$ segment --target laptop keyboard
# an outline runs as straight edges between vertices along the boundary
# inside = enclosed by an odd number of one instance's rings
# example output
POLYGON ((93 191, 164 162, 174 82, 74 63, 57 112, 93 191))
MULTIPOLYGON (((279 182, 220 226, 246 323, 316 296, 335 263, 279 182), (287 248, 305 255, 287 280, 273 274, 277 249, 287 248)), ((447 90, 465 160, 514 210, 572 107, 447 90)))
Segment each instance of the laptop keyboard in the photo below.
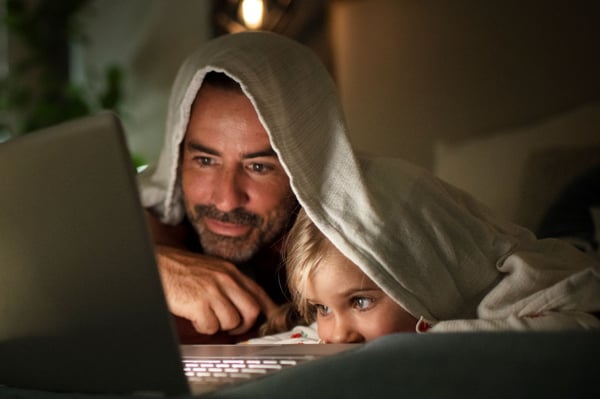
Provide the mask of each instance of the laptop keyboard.
POLYGON ((298 364, 313 358, 312 356, 299 356, 294 358, 287 357, 279 359, 244 358, 230 359, 213 358, 191 359, 184 360, 184 371, 190 383, 200 383, 215 384, 219 385, 247 380, 261 376, 264 376, 283 369, 295 366, 298 364))

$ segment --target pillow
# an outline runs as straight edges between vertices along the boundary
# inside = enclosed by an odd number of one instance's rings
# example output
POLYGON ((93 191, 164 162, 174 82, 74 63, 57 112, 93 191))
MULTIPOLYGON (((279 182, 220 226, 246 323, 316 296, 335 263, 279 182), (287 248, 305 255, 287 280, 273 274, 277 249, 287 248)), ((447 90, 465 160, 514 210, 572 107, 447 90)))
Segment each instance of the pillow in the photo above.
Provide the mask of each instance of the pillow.
POLYGON ((600 161, 600 104, 596 103, 565 113, 557 115, 533 125, 502 131, 494 132, 484 137, 480 136, 459 142, 451 142, 439 141, 434 144, 434 156, 433 171, 441 178, 469 192, 502 216, 535 231, 541 216, 561 189, 578 173, 600 161))

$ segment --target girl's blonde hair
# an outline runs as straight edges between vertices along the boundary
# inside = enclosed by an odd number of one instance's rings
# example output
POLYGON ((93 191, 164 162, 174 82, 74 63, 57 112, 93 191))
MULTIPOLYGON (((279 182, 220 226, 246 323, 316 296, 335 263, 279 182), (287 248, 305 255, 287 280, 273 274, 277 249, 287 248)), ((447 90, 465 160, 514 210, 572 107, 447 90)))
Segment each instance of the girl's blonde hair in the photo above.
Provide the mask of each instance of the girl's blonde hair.
POLYGON ((289 330, 299 324, 311 324, 314 320, 314 313, 305 296, 310 276, 319 264, 332 245, 327 238, 323 235, 309 218, 305 211, 301 209, 293 226, 290 230, 287 237, 284 252, 288 287, 292 297, 292 303, 284 305, 276 312, 269 316, 269 320, 261 328, 261 335, 272 334, 289 330))
POLYGON ((332 246, 328 239, 323 235, 309 218, 304 210, 300 210, 296 223, 295 223, 289 234, 285 252, 288 286, 292 296, 292 300, 298 310, 300 315, 308 322, 312 322, 314 317, 311 307, 304 296, 306 291, 310 276, 316 269, 332 246))

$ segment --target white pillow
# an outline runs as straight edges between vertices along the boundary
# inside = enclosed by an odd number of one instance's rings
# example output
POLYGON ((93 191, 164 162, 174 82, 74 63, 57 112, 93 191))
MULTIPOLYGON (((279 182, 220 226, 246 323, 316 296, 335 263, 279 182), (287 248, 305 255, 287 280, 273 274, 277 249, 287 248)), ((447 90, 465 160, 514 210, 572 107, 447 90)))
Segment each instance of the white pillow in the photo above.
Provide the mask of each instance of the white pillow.
POLYGON ((434 172, 443 179, 469 192, 501 215, 534 231, 543 213, 553 201, 560 190, 575 176, 593 164, 600 162, 600 104, 596 103, 562 114, 556 115, 546 120, 530 126, 523 126, 509 130, 495 132, 487 136, 474 138, 456 143, 439 141, 434 144, 434 172))

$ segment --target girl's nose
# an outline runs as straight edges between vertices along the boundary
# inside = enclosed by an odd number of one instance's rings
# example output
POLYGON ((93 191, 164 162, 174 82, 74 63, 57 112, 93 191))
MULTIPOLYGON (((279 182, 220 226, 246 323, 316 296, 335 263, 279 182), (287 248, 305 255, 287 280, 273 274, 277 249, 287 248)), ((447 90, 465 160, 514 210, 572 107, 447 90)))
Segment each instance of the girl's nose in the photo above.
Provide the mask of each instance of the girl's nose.
POLYGON ((334 327, 324 334, 321 338, 325 343, 355 343, 364 342, 364 338, 360 332, 354 327, 352 323, 342 318, 338 318, 334 323, 334 327))

